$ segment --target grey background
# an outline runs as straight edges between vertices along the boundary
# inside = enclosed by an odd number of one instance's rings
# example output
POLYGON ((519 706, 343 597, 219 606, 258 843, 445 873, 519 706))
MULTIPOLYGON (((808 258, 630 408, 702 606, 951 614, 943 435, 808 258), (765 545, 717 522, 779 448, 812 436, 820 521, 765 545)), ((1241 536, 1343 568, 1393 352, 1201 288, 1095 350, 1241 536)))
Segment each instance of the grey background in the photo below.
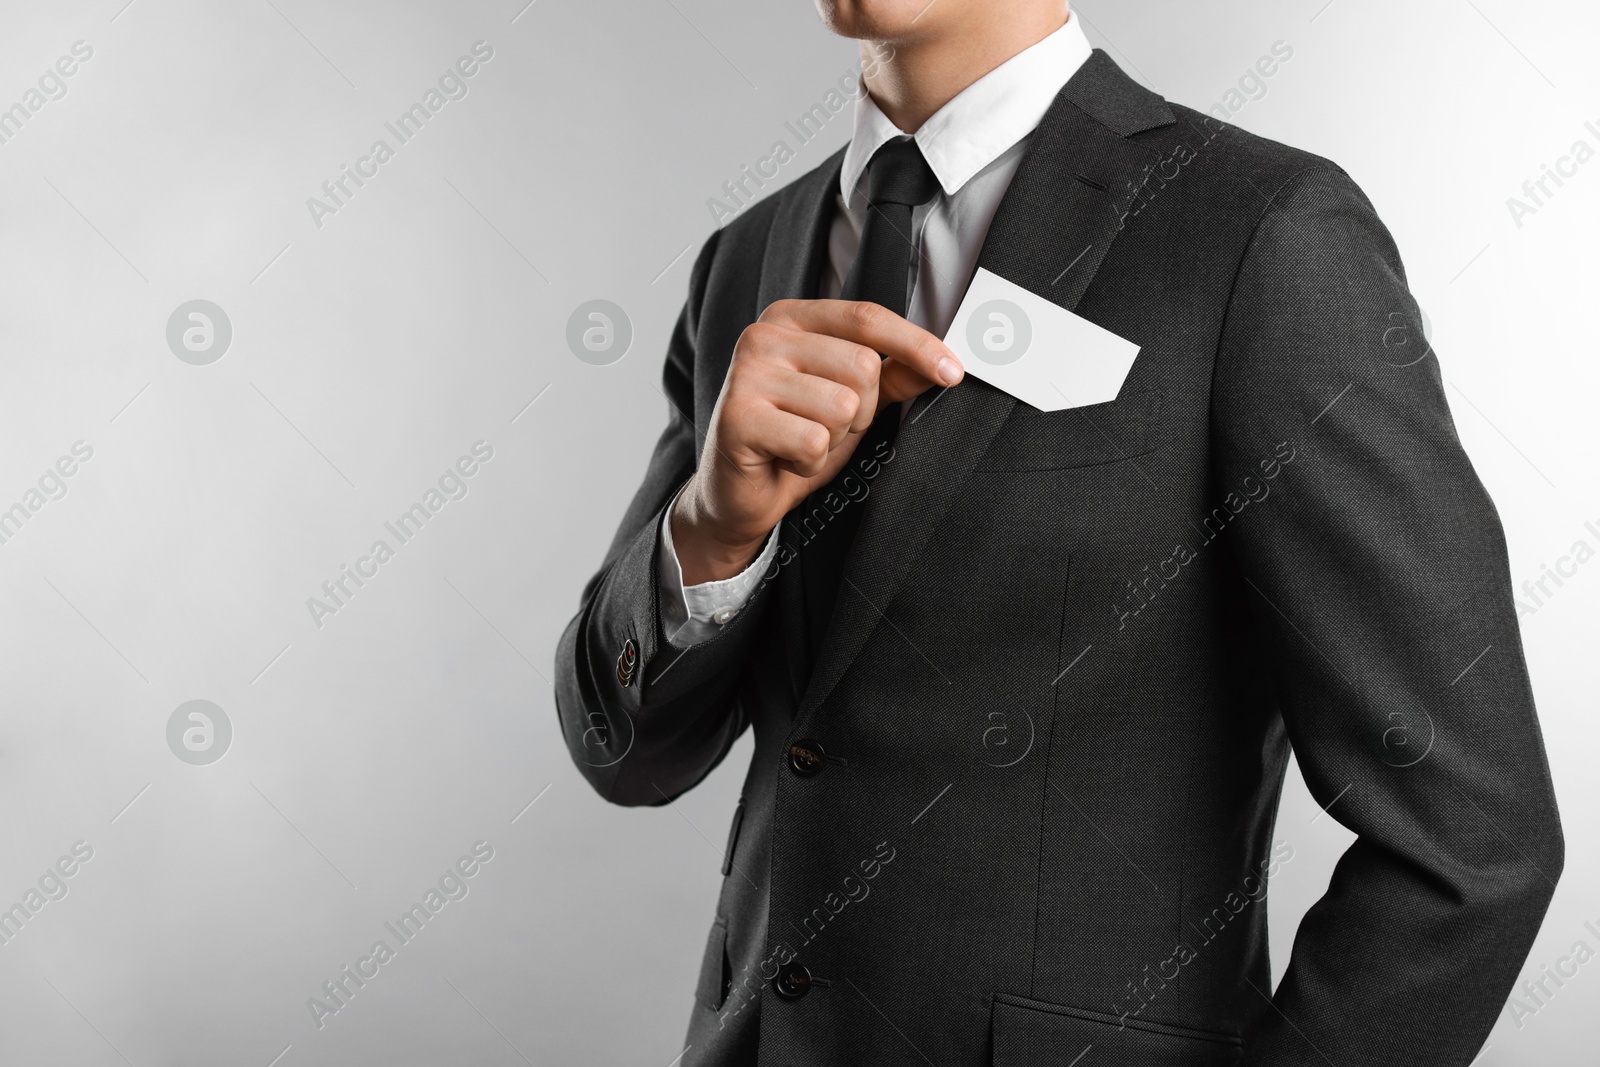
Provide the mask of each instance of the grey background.
MULTIPOLYGON (((77 0, 0 6, 0 108, 15 103, 79 39, 94 55, 0 149, 0 507, 10 507, 80 439, 94 454, 0 549, 0 907, 10 907, 80 840, 94 854, 0 951, 0 1064, 661 1064, 678 1056, 747 742, 701 787, 668 809, 609 809, 580 781, 560 744, 548 681, 554 645, 637 480, 666 410, 655 381, 695 250, 714 224, 705 201, 757 159, 856 62, 853 45, 829 37, 806 1, 612 0, 429 4, 77 0), (305 1004, 332 978, 480 839, 495 858, 321 1030, 305 1004), (305 601, 355 559, 480 439, 495 456, 340 612, 315 626, 305 601), (495 57, 335 215, 315 226, 304 202, 357 157, 479 39, 495 57), (232 347, 210 366, 180 362, 165 344, 168 315, 191 299, 213 300, 232 320, 232 347), (635 335, 624 359, 594 367, 566 349, 568 314, 594 298, 625 307, 635 335), (168 716, 196 698, 224 708, 234 736, 222 760, 190 766, 167 748, 168 716)), ((1516 226, 1505 201, 1581 137, 1600 150, 1599 19, 1592 4, 1474 0, 1194 3, 1092 0, 1076 6, 1092 41, 1168 98, 1207 108, 1280 39, 1295 51, 1232 121, 1339 160, 1365 188, 1396 235, 1440 350, 1460 433, 1505 520, 1518 587, 1583 541, 1600 550, 1594 423, 1599 159, 1516 226)), ((1600 928, 1595 707, 1600 561, 1588 562, 1522 621, 1569 842, 1567 870, 1525 978, 1600 928)), ((1600 962, 1590 962, 1520 1025, 1505 1013, 1480 1064, 1588 1063, 1600 1038, 1600 962)), ((1296 851, 1271 891, 1275 965, 1350 836, 1293 780, 1277 831, 1296 851)), ((846 110, 781 173, 790 181, 849 138, 846 110)))

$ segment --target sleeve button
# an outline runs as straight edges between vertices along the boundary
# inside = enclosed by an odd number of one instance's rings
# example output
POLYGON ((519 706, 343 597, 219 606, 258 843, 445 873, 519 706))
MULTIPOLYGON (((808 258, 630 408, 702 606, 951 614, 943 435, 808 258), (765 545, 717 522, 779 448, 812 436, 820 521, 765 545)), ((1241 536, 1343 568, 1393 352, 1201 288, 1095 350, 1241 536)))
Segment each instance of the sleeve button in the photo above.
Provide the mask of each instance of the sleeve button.
POLYGON ((633 639, 629 638, 624 641, 621 651, 616 660, 616 678, 620 686, 624 688, 630 687, 635 677, 637 661, 637 647, 633 639))

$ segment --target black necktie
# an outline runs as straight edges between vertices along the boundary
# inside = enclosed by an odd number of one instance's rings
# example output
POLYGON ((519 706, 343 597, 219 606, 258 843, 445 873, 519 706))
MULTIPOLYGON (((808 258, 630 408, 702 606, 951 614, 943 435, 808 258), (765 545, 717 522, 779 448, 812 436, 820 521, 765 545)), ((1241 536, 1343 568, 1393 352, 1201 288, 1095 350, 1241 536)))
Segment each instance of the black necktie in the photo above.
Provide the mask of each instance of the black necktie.
MULTIPOLYGON (((941 187, 913 138, 903 136, 885 144, 873 156, 868 173, 868 207, 858 250, 842 289, 841 299, 871 301, 904 316, 908 302, 908 272, 916 252, 912 234, 912 209, 933 199, 941 187)), ((812 493, 791 518, 800 542, 810 662, 813 666, 822 646, 844 576, 845 561, 868 496, 859 488, 867 482, 855 468, 867 457, 880 458, 878 451, 894 438, 900 419, 899 404, 884 407, 858 442, 852 459, 828 485, 812 493)))

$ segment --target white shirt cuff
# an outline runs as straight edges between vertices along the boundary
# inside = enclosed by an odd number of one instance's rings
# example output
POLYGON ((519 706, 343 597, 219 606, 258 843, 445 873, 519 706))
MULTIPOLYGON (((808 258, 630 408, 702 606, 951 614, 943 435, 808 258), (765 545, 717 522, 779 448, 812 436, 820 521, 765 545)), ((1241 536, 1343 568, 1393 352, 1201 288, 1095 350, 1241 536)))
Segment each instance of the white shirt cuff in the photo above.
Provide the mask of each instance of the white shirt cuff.
POLYGON ((776 555, 779 527, 774 527, 760 553, 743 571, 727 579, 685 586, 671 531, 672 503, 664 511, 661 527, 661 551, 658 558, 658 581, 664 632, 669 643, 676 648, 688 648, 711 638, 747 604, 776 555))

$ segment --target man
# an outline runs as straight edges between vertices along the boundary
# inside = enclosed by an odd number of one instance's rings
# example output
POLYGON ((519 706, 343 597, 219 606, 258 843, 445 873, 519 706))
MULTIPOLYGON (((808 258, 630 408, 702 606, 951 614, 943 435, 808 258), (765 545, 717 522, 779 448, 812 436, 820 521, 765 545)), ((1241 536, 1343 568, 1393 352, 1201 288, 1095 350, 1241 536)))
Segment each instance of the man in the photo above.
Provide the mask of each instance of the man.
POLYGON ((863 42, 864 94, 848 147, 712 236, 698 258, 663 374, 673 413, 613 544, 558 648, 557 702, 570 752, 596 790, 616 804, 665 804, 702 780, 748 727, 756 747, 727 846, 722 893, 705 953, 684 1064, 1051 1064, 1468 1065, 1483 1041, 1539 926, 1562 863, 1562 840, 1518 635, 1499 520, 1460 447, 1394 244, 1366 199, 1339 167, 1160 99, 1091 48, 1059 0, 822 0, 829 27, 863 42), (1045 412, 963 372, 943 337, 978 266, 1141 347, 1114 401, 1045 412), (1300 927, 1284 981, 1271 989, 1265 883, 1294 852, 1272 825, 1291 743, 1314 799, 1358 836, 1300 927))

